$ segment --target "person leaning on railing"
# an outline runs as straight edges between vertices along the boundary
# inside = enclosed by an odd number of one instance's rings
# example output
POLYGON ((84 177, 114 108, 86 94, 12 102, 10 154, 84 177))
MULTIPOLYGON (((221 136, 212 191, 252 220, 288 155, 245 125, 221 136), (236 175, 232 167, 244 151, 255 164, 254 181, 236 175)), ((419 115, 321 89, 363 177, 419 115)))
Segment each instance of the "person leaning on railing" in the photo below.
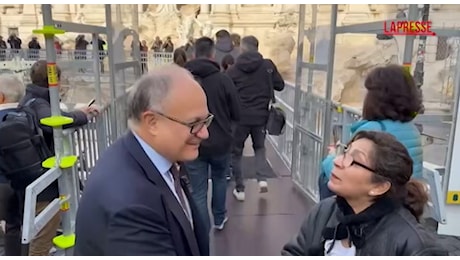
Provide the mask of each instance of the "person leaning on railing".
MULTIPOLYGON (((350 129, 352 135, 364 130, 383 131, 391 134, 407 148, 413 161, 413 173, 412 177, 421 179, 423 170, 423 152, 421 135, 413 120, 421 109, 423 104, 421 93, 416 86, 413 77, 402 66, 396 65, 388 65, 388 66, 376 68, 369 73, 364 83, 367 93, 364 101, 362 119, 352 125, 350 129)), ((335 157, 335 148, 330 148, 330 154, 323 160, 319 180, 320 200, 333 195, 330 191, 327 186, 333 166, 333 161, 335 157)))
MULTIPOLYGON (((32 83, 27 85, 25 95, 19 104, 23 105, 32 99, 36 100, 29 105, 36 115, 38 122, 43 118, 51 117, 51 112, 47 68, 47 61, 41 60, 33 64, 30 71, 30 76, 32 83)), ((29 250, 29 255, 48 255, 52 245, 52 240, 55 235, 60 223, 59 212, 46 224, 35 239, 31 242, 29 250)), ((99 113, 98 109, 95 105, 71 112, 65 112, 61 111, 62 115, 73 119, 73 123, 68 125, 63 126, 63 128, 68 128, 81 126, 87 124, 89 118, 99 113)), ((58 185, 56 181, 38 195, 37 200, 36 212, 38 214, 54 199, 58 197, 58 185)), ((54 149, 53 128, 39 124, 43 132, 43 136, 49 149, 54 153, 54 149)), ((58 81, 60 79, 61 71, 57 66, 58 81)))

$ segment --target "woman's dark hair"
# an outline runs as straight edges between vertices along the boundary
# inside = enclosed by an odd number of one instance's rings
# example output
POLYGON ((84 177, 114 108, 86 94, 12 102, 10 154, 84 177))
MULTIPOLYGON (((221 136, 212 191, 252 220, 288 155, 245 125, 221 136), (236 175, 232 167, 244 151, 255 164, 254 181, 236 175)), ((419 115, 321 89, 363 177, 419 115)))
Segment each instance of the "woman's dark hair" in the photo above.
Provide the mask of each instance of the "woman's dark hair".
POLYGON ((182 48, 176 48, 178 49, 174 50, 173 56, 173 60, 175 64, 179 65, 180 67, 184 67, 184 66, 187 61, 187 56, 185 50, 182 48))
POLYGON ((224 56, 222 60, 221 65, 224 71, 226 71, 229 67, 229 66, 233 65, 235 61, 234 62, 234 57, 230 54, 228 54, 224 56))
MULTIPOLYGON (((43 60, 39 60, 33 64, 30 70, 30 77, 33 84, 42 87, 49 87, 48 83, 47 62, 48 61, 43 60)), ((57 66, 56 65, 56 70, 58 78, 59 81, 61 76, 61 71, 59 67, 57 66)))
POLYGON ((417 180, 411 179, 413 166, 413 162, 406 148, 392 135, 384 132, 366 131, 361 131, 354 136, 350 143, 360 139, 366 139, 372 141, 374 144, 373 154, 370 154, 371 166, 375 171, 372 178, 372 182, 377 183, 390 182, 391 186, 390 190, 382 196, 402 202, 418 220, 423 213, 426 204, 428 200, 428 195, 423 184, 417 180))
POLYGON ((408 122, 412 120, 422 108, 422 99, 421 92, 417 87, 413 78, 408 71, 401 66, 397 65, 390 65, 383 67, 379 67, 372 70, 367 76, 364 84, 367 91, 363 106, 363 119, 371 121, 375 121, 389 119, 395 121, 408 122))

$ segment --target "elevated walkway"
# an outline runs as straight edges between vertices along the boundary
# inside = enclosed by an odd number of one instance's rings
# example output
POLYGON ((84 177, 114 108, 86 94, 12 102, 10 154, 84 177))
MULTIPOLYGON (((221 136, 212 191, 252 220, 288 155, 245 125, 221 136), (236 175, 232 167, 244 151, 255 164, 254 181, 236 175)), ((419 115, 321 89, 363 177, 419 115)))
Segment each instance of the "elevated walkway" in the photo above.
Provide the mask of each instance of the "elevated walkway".
MULTIPOLYGON (((234 187, 234 182, 229 182, 227 193, 227 212, 229 219, 223 231, 211 230, 211 255, 224 256, 267 256, 280 255, 281 249, 298 231, 308 212, 315 203, 303 195, 295 186, 290 176, 288 168, 278 156, 269 142, 266 142, 267 152, 267 163, 276 176, 268 179, 269 192, 261 194, 256 180, 251 175, 246 180, 246 198, 244 202, 237 201, 233 196, 232 191, 234 187)), ((250 139, 245 143, 244 159, 250 159, 253 155, 250 139)), ((243 170, 250 168, 247 164, 250 160, 243 161, 243 170)))

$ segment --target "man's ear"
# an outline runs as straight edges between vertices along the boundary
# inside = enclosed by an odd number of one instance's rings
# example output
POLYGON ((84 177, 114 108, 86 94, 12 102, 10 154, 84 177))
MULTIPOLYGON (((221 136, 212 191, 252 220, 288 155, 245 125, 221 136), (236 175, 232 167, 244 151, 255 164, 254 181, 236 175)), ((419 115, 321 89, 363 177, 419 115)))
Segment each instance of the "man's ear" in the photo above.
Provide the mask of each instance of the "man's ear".
POLYGON ((159 116, 153 112, 149 111, 145 111, 141 116, 141 125, 144 125, 148 131, 150 133, 155 136, 156 135, 158 134, 158 126, 159 116))

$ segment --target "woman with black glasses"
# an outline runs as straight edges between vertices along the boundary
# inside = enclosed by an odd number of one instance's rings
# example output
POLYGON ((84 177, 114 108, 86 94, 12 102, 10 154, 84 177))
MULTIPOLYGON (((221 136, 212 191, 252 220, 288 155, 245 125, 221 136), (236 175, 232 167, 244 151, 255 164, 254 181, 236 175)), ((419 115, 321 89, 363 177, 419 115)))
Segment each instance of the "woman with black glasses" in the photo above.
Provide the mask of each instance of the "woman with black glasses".
POLYGON ((312 209, 302 226, 299 233, 292 241, 285 245, 282 251, 283 255, 306 255, 347 256, 378 255, 399 256, 426 255, 436 256, 449 254, 436 241, 435 234, 426 231, 419 223, 419 219, 422 214, 428 199, 425 186, 416 180, 412 178, 413 162, 406 148, 391 135, 383 132, 363 131, 355 135, 348 145, 334 158, 334 164, 328 184, 329 189, 337 195, 323 200, 312 209))

